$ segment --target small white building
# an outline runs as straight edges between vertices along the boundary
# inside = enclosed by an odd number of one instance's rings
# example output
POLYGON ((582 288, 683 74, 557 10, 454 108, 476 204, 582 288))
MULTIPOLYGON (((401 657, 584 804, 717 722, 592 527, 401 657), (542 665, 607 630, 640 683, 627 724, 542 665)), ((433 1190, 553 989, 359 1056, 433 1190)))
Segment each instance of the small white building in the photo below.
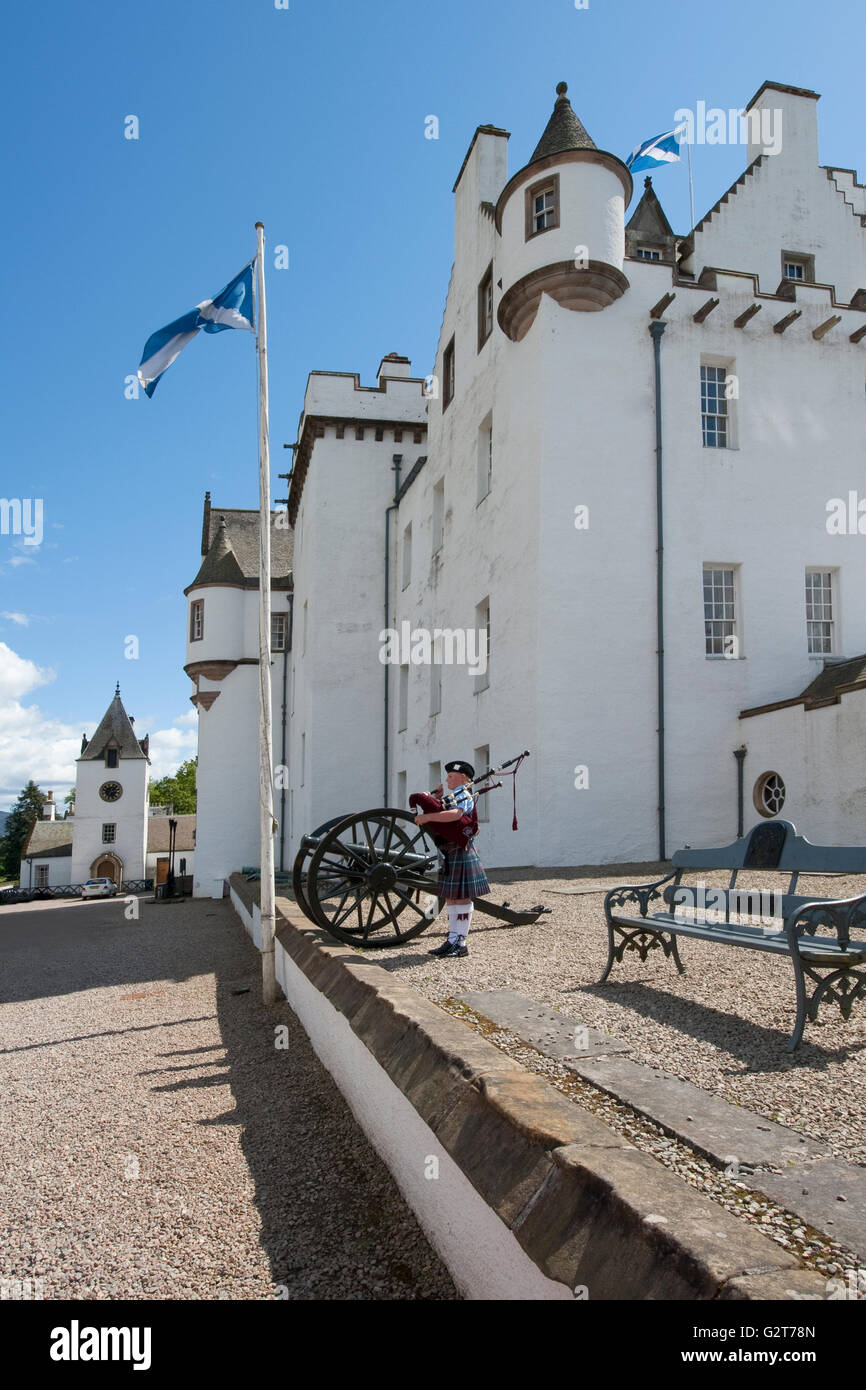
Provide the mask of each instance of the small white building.
MULTIPOLYGON (((149 736, 138 739, 122 701, 118 684, 113 699, 92 738, 82 737, 81 756, 77 759, 75 813, 58 821, 52 791, 43 808, 43 818, 33 825, 22 855, 20 886, 26 889, 78 884, 95 877, 109 877, 120 887, 145 880, 166 881, 169 864, 169 817, 148 815, 149 736)), ((175 874, 193 874, 196 815, 176 816, 175 874)))
MULTIPOLYGON (((290 483, 284 557, 271 583, 298 618, 274 661, 275 756, 289 787, 276 793, 282 867, 304 833, 342 812, 392 804, 437 784, 444 759, 464 756, 480 766, 532 749, 520 782, 520 830, 511 832, 511 796, 493 792, 478 849, 488 866, 596 863, 664 857, 683 844, 726 844, 760 815, 785 814, 806 836, 860 843, 866 834, 866 763, 859 677, 819 710, 811 696, 842 668, 861 670, 866 650, 866 402, 866 190, 853 171, 819 164, 816 92, 765 82, 746 109, 769 115, 774 144, 748 143, 741 176, 687 235, 673 232, 649 178, 634 209, 631 171, 587 134, 560 83, 552 117, 527 164, 510 173, 506 130, 479 126, 456 179, 454 263, 432 377, 412 376, 408 360, 390 353, 370 388, 351 372, 310 373, 290 483)), ((199 855, 208 875, 258 862, 254 579, 231 559, 232 529, 219 539, 206 507, 207 560, 189 593, 192 632, 198 603, 213 604, 194 672, 200 717, 199 855)))

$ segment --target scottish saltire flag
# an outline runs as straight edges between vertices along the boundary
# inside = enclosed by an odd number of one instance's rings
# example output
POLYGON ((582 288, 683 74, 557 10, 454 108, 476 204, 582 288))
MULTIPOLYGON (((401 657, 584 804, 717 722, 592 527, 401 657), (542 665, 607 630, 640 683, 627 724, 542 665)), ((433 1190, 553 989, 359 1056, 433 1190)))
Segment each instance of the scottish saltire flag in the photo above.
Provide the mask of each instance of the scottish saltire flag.
POLYGON ((685 122, 673 130, 663 133, 637 146, 626 161, 627 168, 634 172, 647 168, 654 168, 666 163, 675 162, 681 158, 679 150, 681 139, 686 127, 685 122))
POLYGON ((154 333, 146 342, 138 371, 138 376, 147 395, 151 397, 162 375, 201 328, 208 333, 216 333, 228 329, 245 329, 255 332, 255 320, 253 302, 253 259, 242 270, 214 299, 205 301, 180 318, 154 333))

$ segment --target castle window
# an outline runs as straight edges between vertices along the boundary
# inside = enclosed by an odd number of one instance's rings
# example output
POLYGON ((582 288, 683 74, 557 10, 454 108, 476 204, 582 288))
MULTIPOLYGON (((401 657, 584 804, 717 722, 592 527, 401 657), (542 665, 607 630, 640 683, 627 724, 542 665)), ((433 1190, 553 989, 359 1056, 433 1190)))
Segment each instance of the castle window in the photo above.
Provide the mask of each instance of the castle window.
POLYGON ((782 251, 782 265, 783 279, 791 280, 802 283, 814 283, 815 276, 814 271, 814 256, 792 252, 782 251))
POLYGON ((102 842, 107 844, 110 843, 114 843, 116 839, 116 824, 103 824, 102 829, 102 842))
POLYGON ((492 333, 493 321, 493 270, 492 262, 479 286, 478 297, 478 351, 483 346, 492 333))
POLYGON ((402 588, 405 589, 409 584, 411 580, 412 558, 412 523, 410 522, 404 530, 403 538, 402 567, 402 588))
POLYGON ((398 710, 398 732, 406 730, 408 722, 408 685, 409 669, 408 665, 402 665, 399 669, 398 710))
POLYGON ((49 886, 49 867, 46 865, 37 865, 35 869, 35 877, 34 888, 44 888, 49 886))
POLYGON ((434 641, 434 648, 439 647, 439 652, 435 651, 431 666, 430 711, 431 717, 441 713, 442 685, 441 638, 434 641))
POLYGON ((271 613, 271 651, 285 651, 287 642, 288 615, 284 613, 271 613))
POLYGON ((756 810, 768 819, 776 815, 782 810, 786 797, 786 789, 782 778, 774 771, 768 771, 759 777, 753 791, 753 800, 756 810))
POLYGON ((419 430, 415 430, 413 434, 413 443, 417 445, 423 443, 423 431, 419 430))
POLYGON ((708 447, 727 447, 727 429, 726 368, 717 366, 701 365, 701 401, 703 446, 708 447))
POLYGON ((476 638, 477 643, 475 651, 476 659, 479 666, 483 665, 484 670, 477 673, 474 678, 474 688, 475 694, 489 687, 489 664, 491 631, 490 616, 490 601, 488 596, 476 607, 475 616, 476 638))
POLYGON ((376 426, 375 431, 375 440, 379 442, 383 441, 384 437, 384 426, 376 426))
POLYGON ((444 477, 436 483, 433 492, 432 535, 432 554, 436 554, 442 547, 444 539, 444 515, 445 511, 444 492, 444 477))
POLYGON ((108 768, 117 768, 118 764, 118 750, 115 748, 110 748, 105 750, 105 766, 108 768))
POLYGON ((447 408, 454 396, 455 388, 455 341, 453 337, 443 353, 443 411, 447 408))
POLYGON ((345 426, 341 424, 336 426, 336 438, 340 440, 344 439, 345 435, 345 426))
POLYGON ((202 640, 203 636, 203 614, 204 600, 193 601, 190 606, 190 642, 202 640))
POLYGON ((355 436, 356 440, 363 440, 365 435, 364 427, 361 424, 356 426, 355 436))
POLYGON ((639 246, 636 251, 636 258, 641 259, 658 262, 661 258, 661 251, 657 248, 649 246, 639 246))
POLYGON ((401 429, 394 429, 394 442, 398 443, 402 442, 403 432, 401 429))
POLYGON ((807 570, 805 577, 806 585, 806 618, 808 651, 809 655, 833 654, 835 625, 834 620, 833 585, 834 575, 832 571, 807 570))
POLYGON ((735 658, 740 655, 736 616, 737 598, 735 587, 735 569, 712 565, 705 565, 703 569, 703 589, 705 628, 705 656, 710 657, 735 658))
POLYGON ((560 226, 559 174, 556 174, 531 186, 526 192, 526 239, 560 226))
POLYGON ((477 464, 477 503, 481 502, 490 492, 492 480, 492 455, 493 421, 491 412, 480 427, 478 439, 477 464))

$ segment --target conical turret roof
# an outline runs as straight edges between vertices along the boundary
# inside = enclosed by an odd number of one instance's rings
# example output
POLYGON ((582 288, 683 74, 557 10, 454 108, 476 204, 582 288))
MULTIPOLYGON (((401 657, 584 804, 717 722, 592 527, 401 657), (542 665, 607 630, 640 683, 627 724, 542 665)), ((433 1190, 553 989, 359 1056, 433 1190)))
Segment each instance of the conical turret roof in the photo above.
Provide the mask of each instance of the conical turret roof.
POLYGON ((217 532, 191 588, 205 584, 244 586, 244 575, 228 534, 225 516, 221 516, 217 532))
POLYGON ((533 163, 539 159, 573 149, 596 149, 597 147, 576 115, 567 96, 567 84, 561 81, 557 87, 557 99, 550 119, 540 141, 528 162, 533 163))
POLYGON ((148 740, 140 741, 136 738, 132 725, 122 702, 118 684, 113 699, 93 736, 83 747, 79 761, 98 760, 104 757, 106 746, 117 747, 119 759, 143 759, 147 757, 146 750, 143 746, 148 740))

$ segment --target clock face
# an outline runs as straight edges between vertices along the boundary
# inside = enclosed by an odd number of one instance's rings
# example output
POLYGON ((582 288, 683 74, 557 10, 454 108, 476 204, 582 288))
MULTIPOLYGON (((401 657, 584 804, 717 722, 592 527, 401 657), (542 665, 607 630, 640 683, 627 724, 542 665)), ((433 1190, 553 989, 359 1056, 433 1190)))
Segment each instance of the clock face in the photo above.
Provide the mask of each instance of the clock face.
POLYGON ((102 784, 99 790, 99 794, 102 799, 108 802, 115 802, 121 797, 123 789, 120 784, 115 781, 109 781, 102 784))

